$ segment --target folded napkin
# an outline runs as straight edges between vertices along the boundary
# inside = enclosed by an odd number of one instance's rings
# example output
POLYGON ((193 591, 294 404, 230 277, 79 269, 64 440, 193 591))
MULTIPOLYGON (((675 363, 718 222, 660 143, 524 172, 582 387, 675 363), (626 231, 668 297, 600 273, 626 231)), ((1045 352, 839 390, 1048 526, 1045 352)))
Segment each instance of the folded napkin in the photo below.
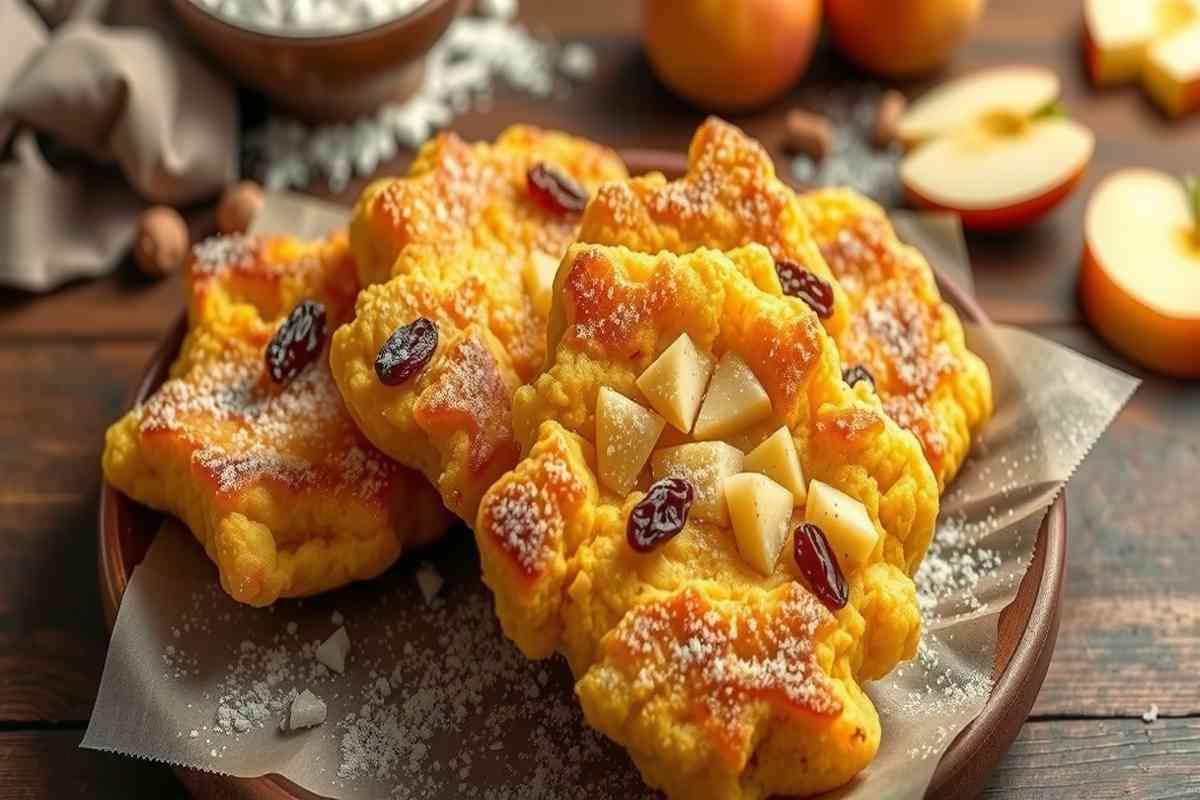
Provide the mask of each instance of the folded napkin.
POLYGON ((137 216, 147 203, 187 204, 210 196, 237 177, 238 125, 234 88, 191 51, 164 3, 135 0, 8 0, 0 3, 0 284, 37 292, 51 289, 73 278, 97 275, 113 267, 129 246, 137 216))

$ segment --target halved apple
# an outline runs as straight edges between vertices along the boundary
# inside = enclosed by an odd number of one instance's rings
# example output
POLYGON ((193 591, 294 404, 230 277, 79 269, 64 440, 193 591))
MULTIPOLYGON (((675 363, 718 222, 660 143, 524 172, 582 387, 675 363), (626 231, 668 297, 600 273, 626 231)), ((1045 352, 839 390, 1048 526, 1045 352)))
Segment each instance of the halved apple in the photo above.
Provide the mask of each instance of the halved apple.
POLYGON ((1195 205, 1181 183, 1166 173, 1145 169, 1122 169, 1106 177, 1093 192, 1086 212, 1083 256, 1079 282, 1080 303, 1094 329, 1117 349, 1153 369, 1184 377, 1200 377, 1200 228, 1196 225, 1195 205))
POLYGON ((1027 225, 1044 215, 1071 193, 1084 172, 1094 149, 1094 135, 1085 127, 1058 114, 1044 112, 1052 108, 1061 90, 1058 78, 1051 70, 1029 66, 1010 66, 983 71, 945 84, 916 101, 901 120, 897 132, 911 148, 900 164, 899 177, 908 198, 918 206, 957 213, 969 229, 1007 230, 1027 225))

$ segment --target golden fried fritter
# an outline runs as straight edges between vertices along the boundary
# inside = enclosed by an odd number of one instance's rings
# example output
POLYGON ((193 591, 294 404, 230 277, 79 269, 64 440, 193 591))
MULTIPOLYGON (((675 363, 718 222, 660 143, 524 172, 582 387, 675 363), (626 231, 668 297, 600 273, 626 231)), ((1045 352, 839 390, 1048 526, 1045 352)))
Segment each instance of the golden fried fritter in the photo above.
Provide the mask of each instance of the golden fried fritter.
POLYGON ((293 307, 306 298, 323 304, 328 329, 349 317, 358 282, 344 233, 322 242, 302 243, 288 237, 214 239, 197 247, 189 266, 189 332, 167 382, 109 429, 102 463, 107 480, 135 500, 183 519, 219 569, 221 585, 234 599, 253 605, 268 605, 278 598, 309 595, 380 574, 408 547, 436 538, 452 521, 429 482, 383 455, 365 440, 346 411, 330 375, 325 343, 305 368, 284 385, 267 376, 264 350, 293 307))
POLYGON ((349 410, 372 443, 397 460, 424 473, 438 488, 450 509, 472 523, 483 491, 515 462, 517 453, 510 422, 512 392, 535 374, 543 362, 550 287, 559 259, 577 231, 579 213, 548 208, 529 192, 527 172, 540 164, 591 192, 603 180, 625 177, 624 166, 610 150, 578 138, 519 125, 504 132, 494 144, 467 144, 448 133, 423 147, 408 177, 380 181, 367 188, 356 206, 350 232, 360 274, 368 286, 359 298, 354 319, 335 333, 331 354, 333 373, 349 410), (418 375, 396 386, 385 386, 373 367, 378 354, 395 330, 423 316, 436 324, 439 339, 436 353, 418 375))
MULTIPOLYGON (((874 393, 844 384, 837 350, 808 304, 780 293, 773 257, 757 244, 726 253, 701 249, 684 256, 637 254, 622 247, 575 245, 558 272, 546 370, 516 394, 513 426, 526 457, 483 498, 476 527, 485 580, 494 592, 503 630, 532 658, 563 652, 577 679, 576 689, 589 722, 626 747, 647 781, 675 798, 760 798, 775 794, 811 794, 844 784, 872 759, 879 743, 879 718, 858 682, 883 675, 916 650, 921 620, 911 577, 932 535, 938 508, 937 484, 915 438, 886 417, 874 393), (828 611, 789 567, 789 551, 765 577, 744 561, 729 527, 689 518, 681 533, 650 552, 636 552, 627 541, 627 520, 650 483, 646 468, 629 495, 620 497, 598 480, 595 454, 597 397, 603 386, 645 405, 635 380, 682 332, 714 358, 735 352, 755 374, 771 399, 771 415, 730 441, 748 449, 785 424, 794 438, 806 478, 822 480, 863 503, 880 538, 865 563, 846 566, 850 602, 835 612, 828 611)), ((687 441, 687 435, 670 429, 659 438, 658 447, 687 441)))
POLYGON ((578 240, 598 244, 621 245, 649 254, 663 250, 681 254, 703 247, 727 250, 754 243, 764 245, 778 262, 791 262, 828 283, 833 294, 832 313, 822 320, 826 328, 835 335, 846 325, 846 299, 814 242, 794 192, 776 177, 773 162, 761 145, 730 124, 711 116, 696 130, 689 148, 687 173, 673 182, 656 173, 602 186, 585 209, 578 240))
POLYGON ((962 327, 956 312, 941 299, 931 268, 919 251, 899 241, 883 209, 867 198, 847 189, 827 189, 800 195, 800 203, 826 261, 849 297, 849 323, 836 339, 845 366, 861 365, 869 371, 888 414, 918 437, 942 489, 954 478, 970 447, 971 435, 992 415, 992 395, 989 371, 983 361, 966 347, 962 327))

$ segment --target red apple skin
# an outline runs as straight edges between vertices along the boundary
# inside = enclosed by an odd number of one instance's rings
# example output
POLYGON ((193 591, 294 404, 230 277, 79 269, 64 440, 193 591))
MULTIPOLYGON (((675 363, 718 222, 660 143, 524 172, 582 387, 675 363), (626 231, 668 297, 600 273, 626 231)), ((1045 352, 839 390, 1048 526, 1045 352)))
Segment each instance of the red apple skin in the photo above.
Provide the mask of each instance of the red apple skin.
POLYGON ((1061 184, 1036 197, 1000 208, 962 210, 943 205, 924 197, 907 185, 903 186, 905 196, 914 206, 931 210, 950 212, 958 214, 965 229, 979 231, 1011 231, 1033 224, 1052 210, 1070 195, 1077 187, 1086 172, 1086 165, 1061 184))
POLYGON ((819 0, 644 0, 642 7, 643 44, 650 62, 659 79, 674 91, 703 109, 722 112, 743 112, 764 106, 794 85, 809 64, 820 26, 821 8, 819 0))
POLYGON ((1083 49, 1085 66, 1090 80, 1095 86, 1103 85, 1100 76, 1099 52, 1090 33, 1085 26, 1083 37, 1083 49))
POLYGON ((930 72, 945 63, 970 32, 984 7, 984 0, 826 0, 825 11, 832 36, 840 51, 857 64, 878 75, 894 78, 909 78, 930 72))
POLYGON ((1115 349, 1133 360, 1161 373, 1182 378, 1200 378, 1200 308, 1195 318, 1187 319, 1166 316, 1126 293, 1109 276, 1085 241, 1082 257, 1078 288, 1080 305, 1092 328, 1115 349))

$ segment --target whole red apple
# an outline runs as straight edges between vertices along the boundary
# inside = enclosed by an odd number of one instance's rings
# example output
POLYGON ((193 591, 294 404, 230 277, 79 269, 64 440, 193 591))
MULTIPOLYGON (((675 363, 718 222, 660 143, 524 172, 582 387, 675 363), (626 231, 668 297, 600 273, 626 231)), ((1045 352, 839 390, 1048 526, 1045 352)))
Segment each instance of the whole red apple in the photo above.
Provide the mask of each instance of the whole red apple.
POLYGON ((805 70, 809 62, 820 25, 820 0, 643 0, 643 37, 647 55, 658 77, 674 91, 706 110, 737 112, 761 107, 791 87, 805 70))
POLYGON ((928 72, 944 63, 970 31, 983 9, 984 0, 826 0, 825 10, 834 42, 848 58, 871 72, 887 77, 904 78, 928 72))

